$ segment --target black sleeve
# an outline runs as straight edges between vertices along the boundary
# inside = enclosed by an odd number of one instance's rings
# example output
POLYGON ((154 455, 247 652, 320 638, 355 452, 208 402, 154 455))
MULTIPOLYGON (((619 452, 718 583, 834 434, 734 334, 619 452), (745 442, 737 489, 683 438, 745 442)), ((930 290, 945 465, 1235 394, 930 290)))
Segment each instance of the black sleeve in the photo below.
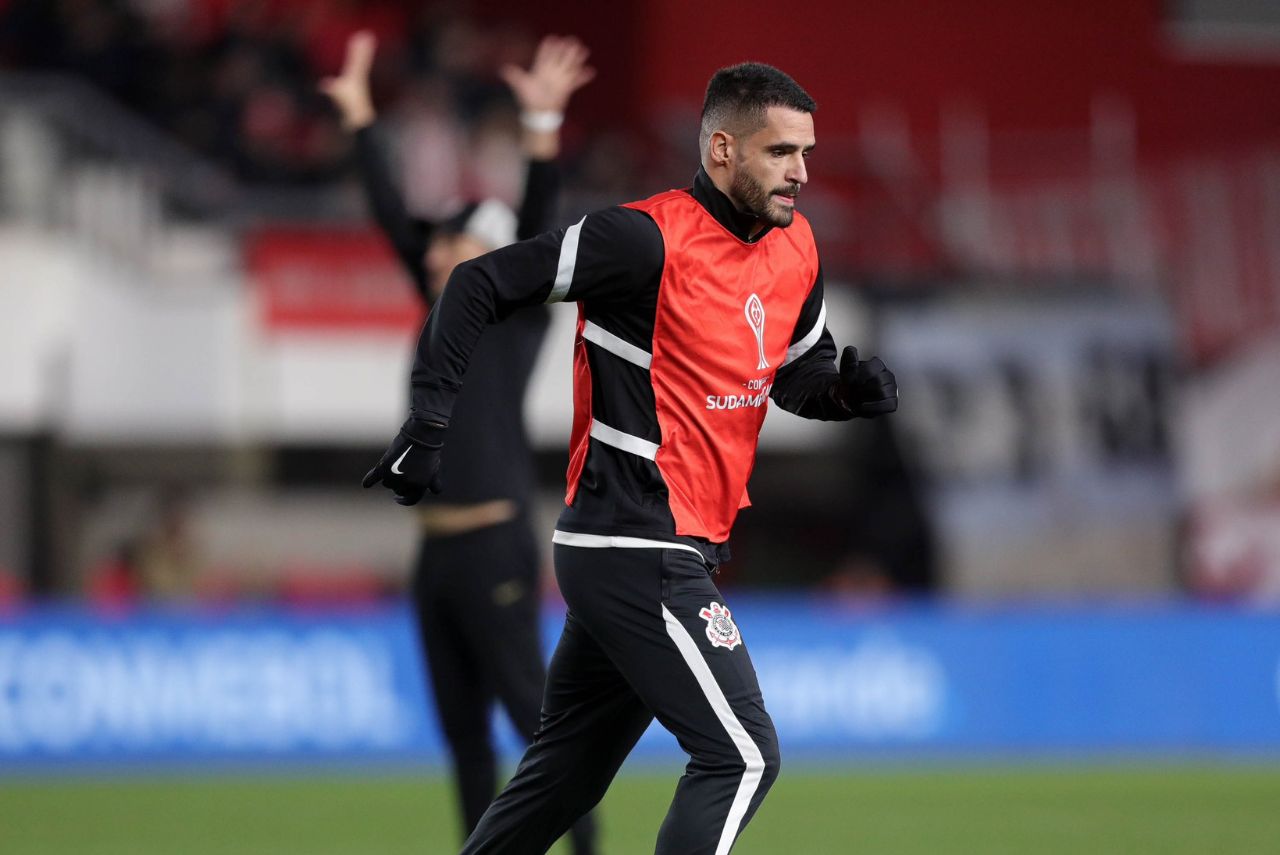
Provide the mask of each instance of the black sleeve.
POLYGON ((376 124, 358 129, 355 135, 355 149, 362 182, 373 216, 412 279, 422 298, 430 303, 424 256, 431 237, 431 224, 427 221, 411 218, 391 177, 386 157, 376 124))
POLYGON ((517 240, 526 240, 553 228, 559 199, 561 182, 559 169, 555 161, 531 159, 527 162, 524 192, 518 214, 516 236, 517 240))
POLYGON ((656 288, 665 258, 661 233, 649 216, 632 209, 615 207, 588 215, 574 225, 499 249, 458 265, 452 273, 442 295, 430 313, 421 334, 411 376, 411 404, 413 416, 447 424, 472 351, 485 328, 521 308, 563 301, 590 301, 601 304, 642 298, 646 289, 656 288))
POLYGON ((819 268, 815 282, 798 318, 786 359, 776 374, 770 396, 783 409, 805 418, 834 421, 849 420, 854 415, 832 395, 840 375, 835 363, 836 349, 833 338, 825 326, 826 313, 822 272, 819 268))

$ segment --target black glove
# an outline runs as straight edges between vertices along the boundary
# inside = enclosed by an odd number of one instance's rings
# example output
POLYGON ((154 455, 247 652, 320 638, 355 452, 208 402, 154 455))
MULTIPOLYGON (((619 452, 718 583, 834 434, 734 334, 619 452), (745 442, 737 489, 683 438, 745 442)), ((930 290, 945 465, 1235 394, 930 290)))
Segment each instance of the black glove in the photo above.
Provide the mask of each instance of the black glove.
POLYGON ((439 494, 442 486, 439 471, 445 428, 441 425, 410 417, 376 466, 365 475, 362 484, 366 489, 380 482, 395 493, 395 502, 409 507, 419 502, 427 490, 439 494))
POLYGON ((840 378, 836 383, 832 391, 837 401, 854 416, 872 418, 896 411, 898 404, 898 396, 895 376, 877 356, 865 361, 859 361, 856 347, 848 346, 842 352, 839 369, 840 378))

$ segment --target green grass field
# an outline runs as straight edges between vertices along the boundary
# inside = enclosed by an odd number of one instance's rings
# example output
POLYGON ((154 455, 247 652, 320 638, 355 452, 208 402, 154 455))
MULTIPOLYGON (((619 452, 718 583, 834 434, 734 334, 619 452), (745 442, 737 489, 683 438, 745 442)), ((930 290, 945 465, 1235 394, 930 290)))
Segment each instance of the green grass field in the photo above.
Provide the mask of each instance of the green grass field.
MULTIPOLYGON (((841 855, 845 853, 1025 855, 1124 853, 1255 855, 1280 852, 1280 767, 1172 765, 1160 767, 980 768, 953 767, 849 773, 784 770, 784 774, 735 849, 737 855, 841 855)), ((399 775, 375 777, 352 775, 324 777, 123 777, 114 779, 0 778, 0 854, 9 855, 419 855, 456 852, 451 796, 443 779, 399 775)), ((602 807, 603 855, 648 855, 674 784, 674 776, 645 773, 620 776, 602 807)))

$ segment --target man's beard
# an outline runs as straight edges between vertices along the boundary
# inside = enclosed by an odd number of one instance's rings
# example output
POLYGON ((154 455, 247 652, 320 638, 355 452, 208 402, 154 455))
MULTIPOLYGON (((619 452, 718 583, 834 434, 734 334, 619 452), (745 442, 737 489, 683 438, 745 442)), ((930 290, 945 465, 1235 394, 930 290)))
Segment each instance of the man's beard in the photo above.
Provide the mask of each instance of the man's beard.
POLYGON ((745 168, 739 167, 730 186, 730 197, 743 212, 750 214, 772 226, 785 228, 793 222, 794 208, 779 205, 770 198, 774 194, 788 195, 794 198, 799 194, 800 184, 790 184, 767 190, 763 185, 752 177, 745 168))

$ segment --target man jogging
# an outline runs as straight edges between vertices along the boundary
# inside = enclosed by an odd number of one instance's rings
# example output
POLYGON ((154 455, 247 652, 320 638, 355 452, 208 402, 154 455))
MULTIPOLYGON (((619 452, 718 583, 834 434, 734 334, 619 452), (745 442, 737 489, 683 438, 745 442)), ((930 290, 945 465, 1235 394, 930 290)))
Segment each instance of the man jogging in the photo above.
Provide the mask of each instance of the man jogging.
POLYGON ((877 357, 863 362, 847 347, 836 367, 834 341, 826 328, 821 269, 810 228, 795 208, 814 144, 813 101, 790 77, 770 66, 750 63, 719 70, 708 84, 700 136, 702 166, 690 187, 589 215, 574 225, 460 264, 421 336, 413 374, 411 416, 364 484, 384 483, 407 505, 440 488, 439 463, 464 370, 485 328, 524 307, 567 300, 580 304, 575 354, 575 409, 566 503, 554 536, 557 578, 569 610, 548 674, 540 727, 512 780, 486 812, 462 853, 543 853, 573 820, 599 801, 629 751, 655 716, 691 757, 657 838, 658 855, 727 854, 778 774, 779 748, 742 635, 709 574, 727 557, 726 543, 737 511, 748 504, 746 489, 768 400, 805 418, 838 420, 891 413, 897 406, 896 380, 877 357))

